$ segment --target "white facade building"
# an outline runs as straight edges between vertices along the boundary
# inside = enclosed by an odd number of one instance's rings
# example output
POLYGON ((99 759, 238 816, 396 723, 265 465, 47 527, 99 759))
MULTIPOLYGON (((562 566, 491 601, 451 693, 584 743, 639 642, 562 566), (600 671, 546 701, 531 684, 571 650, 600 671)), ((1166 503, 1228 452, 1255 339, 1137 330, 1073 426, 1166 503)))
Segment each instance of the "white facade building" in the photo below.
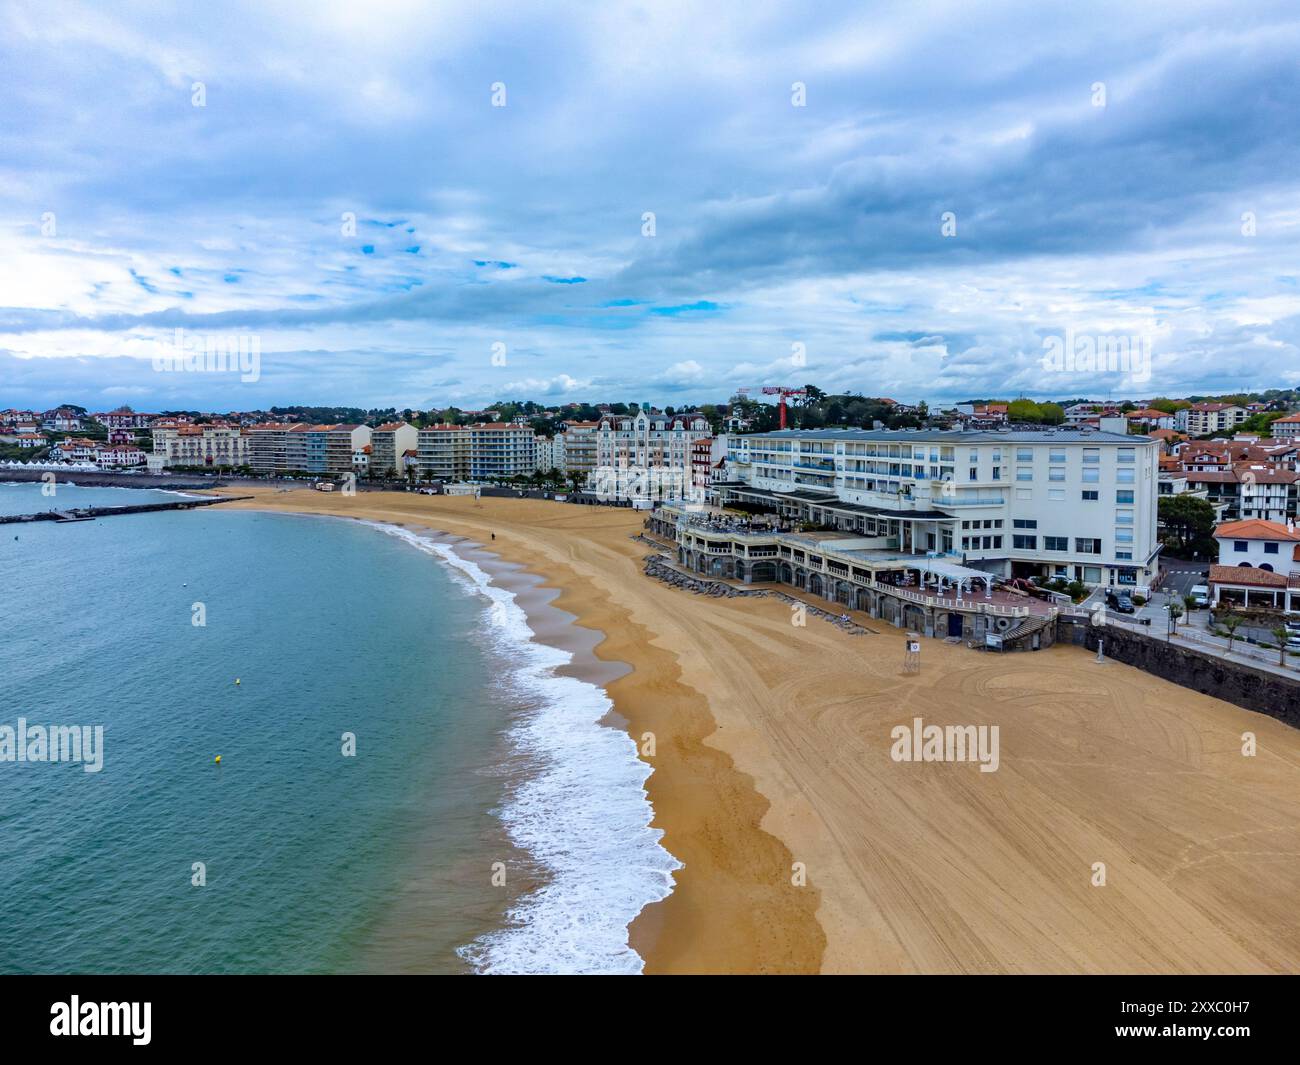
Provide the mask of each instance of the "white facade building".
POLYGON ((1294 524, 1254 519, 1224 523, 1213 532, 1219 548, 1219 562, 1209 570, 1213 605, 1230 602, 1244 607, 1268 607, 1290 613, 1300 612, 1300 536, 1294 524))
POLYGON ((1001 576, 1054 576, 1093 585, 1148 587, 1158 566, 1157 512, 1158 442, 1147 437, 1061 428, 1043 431, 847 430, 788 430, 733 438, 726 465, 734 480, 718 489, 720 499, 771 505, 780 513, 826 523, 876 539, 882 549, 960 558, 963 564, 1001 576))

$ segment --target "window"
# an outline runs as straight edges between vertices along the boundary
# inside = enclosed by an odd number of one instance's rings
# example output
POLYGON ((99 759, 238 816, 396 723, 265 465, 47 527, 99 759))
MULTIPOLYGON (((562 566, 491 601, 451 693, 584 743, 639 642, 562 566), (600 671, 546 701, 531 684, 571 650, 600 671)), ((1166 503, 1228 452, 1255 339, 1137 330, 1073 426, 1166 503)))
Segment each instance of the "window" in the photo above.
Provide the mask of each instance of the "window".
POLYGON ((997 466, 994 466, 992 472, 992 479, 995 481, 1000 481, 1000 476, 1001 468, 997 466))
POLYGON ((1241 553, 1247 552, 1249 547, 1248 541, 1240 540, 1235 540, 1233 548, 1234 552, 1241 553))
POLYGON ((1037 537, 1030 535, 1013 535, 1013 547, 1022 550, 1036 550, 1037 544, 1037 537))
POLYGON ((1117 550, 1115 553, 1115 559, 1131 560, 1133 556, 1131 551, 1123 551, 1117 550))
POLYGON ((1066 462, 1066 453, 1064 448, 1052 448, 1049 452, 1049 462, 1062 464, 1066 462))
POLYGON ((978 469, 975 467, 971 467, 969 470, 969 481, 978 481, 978 469))
POLYGON ((1101 543, 1100 539, 1094 538, 1075 538, 1075 547, 1076 553, 1085 554, 1101 554, 1101 543))
POLYGON ((1101 579, 1101 567, 1085 566, 1083 569, 1083 581, 1091 583, 1100 583, 1101 579))
POLYGON ((1135 482, 1135 470, 1131 468, 1118 468, 1116 472, 1116 479, 1117 483, 1130 484, 1135 482))
POLYGON ((1100 462, 1100 448, 1083 448, 1083 462, 1086 464, 1096 464, 1100 462))
POLYGON ((1115 529, 1115 538, 1117 543, 1132 544, 1134 539, 1132 529, 1115 529))
POLYGON ((1135 460, 1135 448, 1129 447, 1120 447, 1117 453, 1117 461, 1121 463, 1133 463, 1135 460))
POLYGON ((1264 553, 1269 554, 1278 554, 1279 550, 1279 545, 1276 543, 1265 543, 1264 548, 1264 553))
POLYGON ((973 463, 978 461, 978 457, 979 453, 977 448, 971 448, 969 452, 969 461, 973 463))
POLYGON ((1099 494, 1097 490, 1083 490, 1080 497, 1085 501, 1097 501, 1099 498, 1099 494))
POLYGON ((1065 468, 1062 466, 1053 466, 1049 468, 1049 481, 1060 482, 1065 480, 1065 468))
POLYGON ((1016 481, 1032 481, 1033 477, 1033 472, 1032 467, 1018 466, 1016 472, 1016 481))
POLYGON ((1003 536, 994 536, 993 539, 993 547, 996 549, 1001 549, 1003 545, 1003 536))
POLYGON ((1062 489, 1049 489, 1049 501, 1065 501, 1065 491, 1062 489))
POLYGON ((994 448, 992 454, 992 461, 995 465, 1001 462, 1001 448, 994 448))
POLYGON ((1132 510, 1124 509, 1116 509, 1116 524, 1132 524, 1134 519, 1134 515, 1132 510))
POLYGON ((1032 462, 1033 458, 1033 453, 1032 448, 1024 447, 1018 447, 1015 453, 1017 462, 1032 462))
POLYGON ((1017 529, 1037 529, 1037 521, 1033 519, 1013 519, 1013 527, 1017 529))
POLYGON ((1099 483, 1100 478, 1099 476, 1100 472, 1099 468, 1093 467, 1085 467, 1082 472, 1082 479, 1083 483, 1099 483))
POLYGON ((1131 489, 1122 489, 1116 491, 1116 504, 1132 504, 1134 501, 1134 491, 1131 489))
POLYGON ((1058 536, 1044 536, 1044 549, 1050 551, 1068 551, 1068 537, 1058 536))

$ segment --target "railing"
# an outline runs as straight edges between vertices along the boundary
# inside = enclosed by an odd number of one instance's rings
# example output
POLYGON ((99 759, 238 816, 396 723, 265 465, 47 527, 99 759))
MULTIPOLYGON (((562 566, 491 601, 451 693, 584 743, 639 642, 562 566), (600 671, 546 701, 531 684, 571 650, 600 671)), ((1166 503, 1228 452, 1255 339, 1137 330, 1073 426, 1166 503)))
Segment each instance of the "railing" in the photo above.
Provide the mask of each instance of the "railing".
POLYGON ((981 498, 973 499, 945 499, 941 493, 937 496, 931 495, 931 504, 944 507, 969 506, 984 506, 1001 505, 1005 504, 1005 499, 1001 497, 985 499, 981 498))

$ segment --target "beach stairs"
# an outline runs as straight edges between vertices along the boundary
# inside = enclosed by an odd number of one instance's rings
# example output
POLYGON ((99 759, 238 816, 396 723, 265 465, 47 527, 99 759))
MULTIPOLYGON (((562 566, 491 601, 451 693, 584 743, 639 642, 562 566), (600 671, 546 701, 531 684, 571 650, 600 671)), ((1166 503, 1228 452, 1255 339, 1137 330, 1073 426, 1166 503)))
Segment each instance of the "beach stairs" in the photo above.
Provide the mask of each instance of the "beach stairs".
POLYGON ((1048 615, 1030 615, 1023 618, 1009 630, 1002 634, 1002 645, 1004 649, 1024 649, 1030 646, 1030 639, 1035 633, 1040 633, 1054 623, 1055 617, 1048 615))

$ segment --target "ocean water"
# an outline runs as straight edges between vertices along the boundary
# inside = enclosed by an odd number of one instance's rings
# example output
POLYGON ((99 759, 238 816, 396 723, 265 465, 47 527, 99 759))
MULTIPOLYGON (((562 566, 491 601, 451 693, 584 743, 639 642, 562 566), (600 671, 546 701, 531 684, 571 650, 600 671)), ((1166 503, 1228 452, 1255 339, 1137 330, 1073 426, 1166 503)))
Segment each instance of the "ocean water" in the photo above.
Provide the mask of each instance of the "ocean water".
MULTIPOLYGON (((610 706, 601 688, 554 674, 568 653, 536 644, 513 597, 442 543, 393 526, 212 508, 63 524, 0 525, 0 580, 8 616, 0 646, 0 724, 103 725, 103 770, 92 774, 73 764, 0 762, 0 972, 638 972, 642 962, 626 945, 626 925, 644 905, 668 893, 675 864, 650 828, 644 767, 625 734, 598 724, 610 706), (356 757, 342 755, 345 732, 356 735, 356 757), (207 883, 194 886, 195 863, 203 863, 207 883)), ((145 501, 164 492, 59 488, 58 506, 145 501)), ((37 486, 2 485, 0 512, 48 510, 37 486)))

